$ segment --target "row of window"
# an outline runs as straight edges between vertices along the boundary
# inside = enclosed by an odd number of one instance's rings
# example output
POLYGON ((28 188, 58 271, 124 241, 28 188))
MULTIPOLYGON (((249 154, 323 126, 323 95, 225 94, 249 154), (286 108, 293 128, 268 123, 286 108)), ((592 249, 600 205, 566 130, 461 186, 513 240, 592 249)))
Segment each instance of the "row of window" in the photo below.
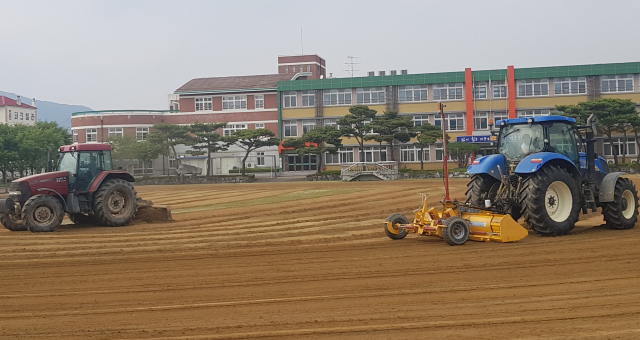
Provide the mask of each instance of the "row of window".
MULTIPOLYGON (((505 111, 497 111, 492 113, 485 111, 474 112, 474 130, 489 130, 489 119, 493 119, 496 122, 504 119, 508 119, 508 113, 505 111)), ((447 131, 466 131, 465 125, 466 113, 449 113, 445 115, 447 131)), ((415 126, 421 126, 427 123, 442 127, 442 119, 440 115, 430 114, 423 115, 414 115, 412 118, 415 126), (429 117, 433 115, 432 119, 429 117)), ((283 125, 284 137, 298 137, 298 123, 294 120, 284 120, 283 125)), ((517 112, 517 117, 533 117, 546 116, 550 115, 550 110, 523 110, 517 112)), ((302 120, 302 134, 306 133, 316 128, 316 120, 302 120)), ((324 126, 337 126, 338 118, 326 118, 323 120, 324 126)))
MULTIPOLYGON (((247 95, 237 95, 235 96, 222 96, 222 110, 232 110, 247 109, 247 95)), ((201 98, 195 98, 195 111, 213 111, 212 101, 212 97, 203 97, 201 98)), ((254 95, 254 105, 255 109, 264 109, 264 95, 260 94, 258 95, 254 95)))
MULTIPOLYGON (((400 146, 400 162, 418 162, 422 161, 427 162, 432 161, 442 161, 444 153, 443 150, 443 145, 440 143, 435 143, 435 158, 431 159, 430 151, 431 151, 429 147, 420 150, 420 148, 412 144, 400 146)), ((355 147, 343 147, 338 149, 337 154, 325 153, 324 158, 325 164, 331 165, 336 164, 350 163, 354 162, 355 147)), ((364 162, 370 162, 387 161, 388 149, 387 147, 374 146, 366 146, 364 149, 364 162)))
MULTIPOLYGON (((292 73, 303 72, 306 67, 306 72, 311 72, 311 65, 309 64, 305 65, 291 65, 291 69, 292 73)), ((289 65, 285 65, 284 67, 285 71, 284 73, 289 73, 289 69, 290 71, 289 65)))
POLYGON ((32 120, 30 121, 35 121, 35 113, 28 113, 24 114, 23 112, 17 113, 19 112, 14 112, 12 113, 9 109, 8 118, 10 120, 20 120, 27 121, 32 120))
MULTIPOLYGON (((587 90, 586 77, 570 77, 566 78, 553 78, 554 95, 579 94, 586 94, 587 90)), ((633 75, 601 76, 601 93, 632 92, 634 85, 633 75)), ((517 80, 517 97, 549 96, 549 79, 517 80)), ((507 88, 505 80, 486 82, 475 82, 473 91, 475 99, 487 99, 490 89, 493 94, 492 98, 507 98, 507 88)), ((448 100, 463 100, 463 82, 453 84, 433 84, 433 100, 437 101, 448 100)), ((415 102, 428 101, 428 85, 410 85, 398 87, 398 102, 415 102)), ((373 87, 371 88, 356 88, 356 104, 378 104, 385 103, 385 87, 373 87)), ((323 91, 323 106, 342 105, 352 105, 352 89, 334 89, 323 91)), ((295 91, 284 92, 284 108, 297 107, 297 96, 295 91)), ((315 106, 314 91, 302 91, 302 107, 315 106)))

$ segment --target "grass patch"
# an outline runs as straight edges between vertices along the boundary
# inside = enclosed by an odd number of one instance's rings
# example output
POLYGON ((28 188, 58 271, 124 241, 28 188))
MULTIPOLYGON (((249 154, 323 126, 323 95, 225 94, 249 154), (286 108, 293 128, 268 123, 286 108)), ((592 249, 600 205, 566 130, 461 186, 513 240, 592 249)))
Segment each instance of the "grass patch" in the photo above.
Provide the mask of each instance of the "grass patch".
POLYGON ((287 202, 320 197, 345 194, 368 190, 368 188, 337 188, 333 189, 314 189, 298 191, 294 192, 271 196, 253 199, 235 201, 195 207, 179 209, 173 209, 172 213, 196 212, 200 211, 251 206, 278 203, 287 202))

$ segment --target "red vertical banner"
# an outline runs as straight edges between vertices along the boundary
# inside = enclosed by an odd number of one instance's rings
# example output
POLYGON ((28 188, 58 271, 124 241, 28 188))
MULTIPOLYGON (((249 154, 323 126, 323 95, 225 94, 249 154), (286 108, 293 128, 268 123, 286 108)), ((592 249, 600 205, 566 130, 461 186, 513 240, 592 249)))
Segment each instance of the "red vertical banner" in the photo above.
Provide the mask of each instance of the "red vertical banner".
POLYGON ((472 135, 473 129, 474 98, 473 88, 474 86, 472 72, 471 68, 465 68, 465 90, 466 112, 466 131, 468 135, 472 135))
POLYGON ((507 66, 507 81, 508 103, 508 112, 509 118, 516 118, 516 92, 515 73, 514 66, 507 66))

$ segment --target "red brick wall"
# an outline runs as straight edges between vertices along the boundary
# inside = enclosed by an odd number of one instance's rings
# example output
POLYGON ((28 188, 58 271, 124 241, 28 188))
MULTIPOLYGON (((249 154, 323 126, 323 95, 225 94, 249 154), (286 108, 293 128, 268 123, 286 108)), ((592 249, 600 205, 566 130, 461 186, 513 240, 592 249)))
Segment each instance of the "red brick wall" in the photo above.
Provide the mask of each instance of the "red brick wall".
POLYGON ((264 97, 264 101, 265 109, 277 109, 277 94, 265 94, 264 97))
MULTIPOLYGON (((212 100, 212 105, 213 111, 221 111, 222 109, 222 97, 213 97, 212 100)), ((191 111, 192 112, 195 110, 191 111)))
POLYGON ((179 99, 180 111, 183 112, 191 112, 195 111, 195 102, 194 98, 181 98, 179 99))
POLYGON ((252 95, 247 95, 247 109, 251 110, 255 109, 255 105, 254 96, 252 95))

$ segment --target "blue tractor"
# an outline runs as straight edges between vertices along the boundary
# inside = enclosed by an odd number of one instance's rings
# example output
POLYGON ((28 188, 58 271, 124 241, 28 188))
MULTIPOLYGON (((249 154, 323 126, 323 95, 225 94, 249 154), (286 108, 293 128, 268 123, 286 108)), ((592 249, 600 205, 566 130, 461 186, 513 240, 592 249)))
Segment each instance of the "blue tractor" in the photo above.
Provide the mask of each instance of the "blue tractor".
POLYGON ((509 214, 517 221, 522 216, 532 231, 543 236, 553 236, 566 235, 573 229, 581 211, 586 214, 590 210, 595 213, 600 206, 608 227, 615 229, 630 229, 635 225, 638 214, 638 194, 633 182, 626 178, 621 177, 622 173, 616 172, 611 173, 605 160, 594 152, 596 129, 590 116, 585 126, 576 125, 575 119, 561 116, 544 116, 501 120, 496 123, 499 128, 497 154, 482 157, 475 160, 466 171, 472 175, 466 194, 468 206, 486 207, 500 213, 509 214))

